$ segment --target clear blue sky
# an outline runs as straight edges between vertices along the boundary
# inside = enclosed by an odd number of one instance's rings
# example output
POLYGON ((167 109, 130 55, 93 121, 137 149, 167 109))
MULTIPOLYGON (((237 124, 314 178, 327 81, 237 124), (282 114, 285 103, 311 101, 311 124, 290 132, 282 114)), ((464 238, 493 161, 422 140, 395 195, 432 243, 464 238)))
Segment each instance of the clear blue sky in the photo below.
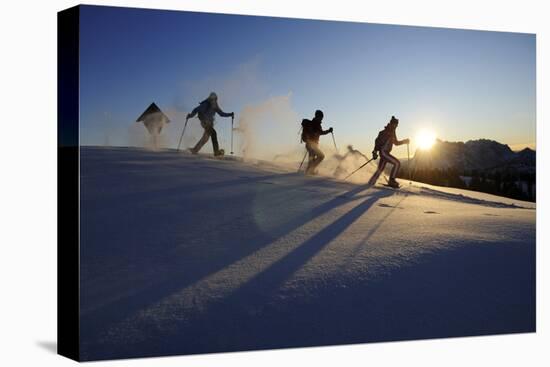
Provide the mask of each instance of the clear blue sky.
MULTIPOLYGON (((81 140, 83 144, 103 144, 106 117, 118 125, 131 124, 152 100, 162 108, 189 111, 207 92, 207 87, 219 81, 229 85, 235 77, 235 87, 243 89, 219 97, 223 108, 238 114, 246 104, 259 102, 269 97, 291 94, 292 109, 301 117, 311 117, 315 109, 324 109, 327 126, 333 126, 341 145, 348 143, 361 147, 371 146, 376 134, 393 114, 401 119, 398 137, 413 137, 420 128, 432 128, 441 139, 454 141, 482 138, 494 139, 518 148, 535 142, 535 36, 530 34, 475 31, 338 22, 85 6, 81 12, 81 140)), ((122 139, 111 144, 126 145, 122 139)))

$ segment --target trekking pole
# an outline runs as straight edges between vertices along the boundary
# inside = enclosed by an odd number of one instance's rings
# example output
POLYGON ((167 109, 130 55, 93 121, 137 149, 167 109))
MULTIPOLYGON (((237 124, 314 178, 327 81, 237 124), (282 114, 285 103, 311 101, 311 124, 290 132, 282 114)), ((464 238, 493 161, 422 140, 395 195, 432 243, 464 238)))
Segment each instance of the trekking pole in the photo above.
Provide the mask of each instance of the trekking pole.
POLYGON ((177 151, 181 150, 180 149, 180 146, 184 135, 184 131, 185 132, 188 121, 188 118, 186 118, 185 124, 183 130, 178 144, 177 151))
POLYGON ((409 147, 409 143, 407 143, 407 148, 408 164, 407 164, 409 176, 409 184, 412 184, 411 179, 412 181, 411 173, 410 158, 409 147))
POLYGON ((334 134, 335 133, 331 132, 332 137, 336 152, 338 152, 338 150, 335 140, 334 134))
POLYGON ((234 119, 234 115, 232 116, 231 129, 231 151, 230 153, 231 155, 235 154, 233 152, 233 133, 234 119))
POLYGON ((307 155, 308 151, 307 153, 307 149, 306 151, 299 167, 297 172, 300 172, 303 164, 307 155))
POLYGON ((373 158, 370 159, 365 163, 355 170, 349 174, 344 178, 344 181, 348 179, 351 176, 362 168, 367 165, 372 161, 375 159, 373 158))

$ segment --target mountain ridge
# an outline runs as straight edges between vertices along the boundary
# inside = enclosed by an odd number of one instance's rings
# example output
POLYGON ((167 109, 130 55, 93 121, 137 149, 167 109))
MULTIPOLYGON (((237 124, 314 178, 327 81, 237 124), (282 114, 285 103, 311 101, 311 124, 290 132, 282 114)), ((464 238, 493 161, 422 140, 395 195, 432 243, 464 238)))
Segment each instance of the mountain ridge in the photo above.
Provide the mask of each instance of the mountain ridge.
POLYGON ((469 140, 465 142, 451 142, 438 139, 432 148, 428 150, 417 149, 410 163, 412 169, 453 169, 463 172, 467 172, 475 170, 483 170, 493 172, 511 170, 523 173, 534 173, 536 166, 536 151, 529 148, 525 148, 520 151, 514 151, 506 144, 501 143, 494 140, 486 139, 469 140))

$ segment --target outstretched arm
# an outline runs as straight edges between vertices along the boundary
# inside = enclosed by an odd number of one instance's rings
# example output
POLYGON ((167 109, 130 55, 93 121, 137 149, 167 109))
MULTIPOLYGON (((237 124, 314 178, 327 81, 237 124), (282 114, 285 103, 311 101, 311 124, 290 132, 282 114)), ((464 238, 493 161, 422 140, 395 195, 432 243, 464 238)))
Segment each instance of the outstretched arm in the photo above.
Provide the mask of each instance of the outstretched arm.
POLYGON ((326 130, 321 130, 320 135, 325 135, 333 132, 333 128, 332 127, 326 130))
POLYGON ((394 144, 398 146, 401 145, 405 144, 409 144, 410 140, 410 139, 406 138, 408 139, 398 140, 396 139, 394 144))
POLYGON ((227 113, 221 110, 221 108, 217 107, 216 111, 220 116, 225 117, 234 117, 234 113, 232 111, 231 113, 227 113))
POLYGON ((397 146, 405 144, 408 144, 410 140, 407 138, 408 139, 398 140, 394 131, 393 135, 392 140, 393 138, 393 144, 397 146))
POLYGON ((188 120, 190 118, 192 118, 197 114, 198 110, 199 107, 197 107, 193 109, 192 112, 187 115, 188 120))

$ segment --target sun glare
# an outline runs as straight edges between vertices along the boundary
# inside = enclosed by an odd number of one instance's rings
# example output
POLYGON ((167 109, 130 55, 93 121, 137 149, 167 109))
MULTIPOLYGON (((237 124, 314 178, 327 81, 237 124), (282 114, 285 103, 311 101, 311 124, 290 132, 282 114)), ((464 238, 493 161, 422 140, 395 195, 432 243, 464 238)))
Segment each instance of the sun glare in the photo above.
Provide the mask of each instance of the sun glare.
POLYGON ((416 138, 416 142, 417 146, 421 149, 426 150, 430 149, 434 144, 436 140, 436 135, 433 131, 427 130, 422 130, 417 134, 416 138))

